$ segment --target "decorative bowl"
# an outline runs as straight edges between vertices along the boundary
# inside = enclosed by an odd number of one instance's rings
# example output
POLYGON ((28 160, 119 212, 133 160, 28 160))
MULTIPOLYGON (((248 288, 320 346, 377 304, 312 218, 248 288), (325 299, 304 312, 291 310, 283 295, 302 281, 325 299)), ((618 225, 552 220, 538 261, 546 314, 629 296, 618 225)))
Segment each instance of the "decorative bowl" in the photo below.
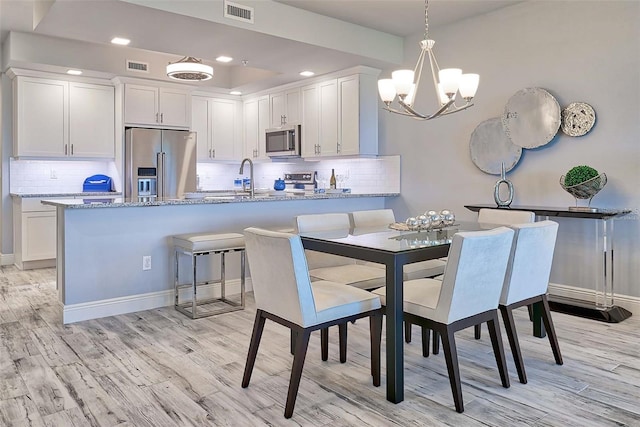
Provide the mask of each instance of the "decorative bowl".
POLYGON ((591 199, 607 184, 607 178, 605 173, 601 173, 601 174, 579 184, 571 186, 564 186, 565 175, 561 175, 560 182, 561 187, 576 199, 576 208, 569 208, 572 210, 578 210, 582 209, 587 210, 594 210, 590 207, 591 199), (578 207, 578 199, 588 199, 588 207, 578 207))

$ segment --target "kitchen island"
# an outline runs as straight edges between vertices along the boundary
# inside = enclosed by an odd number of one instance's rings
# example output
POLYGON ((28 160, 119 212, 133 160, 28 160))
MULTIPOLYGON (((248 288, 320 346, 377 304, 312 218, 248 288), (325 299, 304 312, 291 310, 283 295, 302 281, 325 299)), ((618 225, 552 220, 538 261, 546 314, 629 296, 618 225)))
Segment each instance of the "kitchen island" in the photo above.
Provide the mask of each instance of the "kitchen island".
MULTIPOLYGON (((67 323, 173 305, 173 256, 171 236, 186 233, 209 232, 242 232, 246 227, 255 226, 273 229, 292 228, 294 216, 301 214, 349 211, 384 208, 386 198, 398 196, 397 192, 381 194, 313 194, 278 197, 263 196, 254 198, 221 195, 192 199, 165 199, 129 200, 115 197, 100 200, 66 199, 42 200, 43 204, 55 206, 57 211, 57 284, 62 310, 63 323, 67 323), (142 256, 151 256, 151 270, 143 270, 142 256)), ((228 288, 230 294, 239 282, 238 260, 228 257, 228 288)), ((250 279, 246 286, 251 290, 250 279)), ((202 268, 214 268, 211 264, 202 268)))

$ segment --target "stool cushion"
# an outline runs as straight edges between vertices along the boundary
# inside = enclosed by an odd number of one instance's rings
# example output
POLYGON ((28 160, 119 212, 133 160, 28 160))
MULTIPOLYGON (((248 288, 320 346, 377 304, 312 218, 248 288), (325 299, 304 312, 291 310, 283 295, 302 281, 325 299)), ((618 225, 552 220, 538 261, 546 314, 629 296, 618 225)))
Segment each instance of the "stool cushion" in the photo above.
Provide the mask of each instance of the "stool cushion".
POLYGON ((197 252, 218 251, 236 249, 241 249, 245 248, 244 235, 237 233, 193 233, 173 236, 173 242, 174 246, 179 247, 191 252, 197 252))

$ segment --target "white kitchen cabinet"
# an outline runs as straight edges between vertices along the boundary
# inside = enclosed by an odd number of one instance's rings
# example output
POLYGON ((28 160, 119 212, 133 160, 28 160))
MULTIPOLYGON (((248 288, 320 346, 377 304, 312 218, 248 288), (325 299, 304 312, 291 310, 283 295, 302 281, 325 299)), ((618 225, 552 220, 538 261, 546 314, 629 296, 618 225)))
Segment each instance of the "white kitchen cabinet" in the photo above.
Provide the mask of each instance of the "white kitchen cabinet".
POLYGON ((115 158, 115 120, 114 87, 73 82, 69 82, 69 145, 68 154, 77 157, 104 158, 115 158))
POLYGON ((14 104, 14 121, 13 156, 59 157, 65 156, 65 149, 68 143, 68 111, 69 87, 66 81, 18 76, 13 80, 14 104))
POLYGON ((191 123, 191 96, 190 91, 176 88, 159 87, 129 84, 125 84, 125 125, 141 125, 183 128, 188 129, 191 123))
POLYGON ((191 130, 197 132, 197 143, 198 161, 225 160, 239 160, 242 152, 242 147, 236 136, 239 118, 237 117, 238 101, 193 95, 192 100, 192 123, 191 130))
POLYGON ((244 157, 256 160, 263 160, 267 159, 265 143, 266 129, 270 127, 270 100, 268 96, 264 96, 249 100, 244 102, 244 157))
POLYGON ((319 136, 317 154, 321 156, 333 155, 337 155, 338 139, 338 102, 337 79, 332 79, 319 84, 319 136))
POLYGON ((316 86, 310 85, 302 89, 302 122, 303 126, 302 157, 308 157, 367 155, 376 155, 378 151, 378 109, 376 77, 368 74, 358 74, 320 82, 316 86))
POLYGON ((269 95, 270 115, 270 127, 275 128, 289 124, 292 125, 301 123, 300 102, 301 93, 300 88, 293 88, 282 92, 271 94, 269 95))
POLYGON ((302 126, 301 153, 302 157, 313 157, 319 155, 319 89, 318 84, 312 84, 301 88, 301 122, 302 126))
POLYGON ((15 197, 13 203, 14 229, 14 262, 17 267, 24 270, 34 268, 50 267, 55 265, 56 251, 56 214, 55 207, 40 204, 40 198, 19 198, 15 197))
POLYGON ((68 157, 91 158, 115 158, 114 91, 113 86, 81 83, 22 76, 17 76, 14 80, 14 157, 48 157, 61 158, 68 157))

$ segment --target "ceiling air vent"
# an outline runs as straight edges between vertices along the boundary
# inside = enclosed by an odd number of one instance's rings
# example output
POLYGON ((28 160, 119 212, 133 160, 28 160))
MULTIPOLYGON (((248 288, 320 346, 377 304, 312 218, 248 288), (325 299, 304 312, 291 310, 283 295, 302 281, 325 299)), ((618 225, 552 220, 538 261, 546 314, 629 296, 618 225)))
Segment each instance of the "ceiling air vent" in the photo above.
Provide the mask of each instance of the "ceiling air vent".
POLYGON ((128 71, 132 71, 145 73, 149 73, 149 64, 144 62, 128 60, 126 62, 126 68, 128 71))
POLYGON ((229 1, 224 1, 224 17, 241 21, 248 23, 254 23, 253 13, 254 9, 253 8, 229 1))

